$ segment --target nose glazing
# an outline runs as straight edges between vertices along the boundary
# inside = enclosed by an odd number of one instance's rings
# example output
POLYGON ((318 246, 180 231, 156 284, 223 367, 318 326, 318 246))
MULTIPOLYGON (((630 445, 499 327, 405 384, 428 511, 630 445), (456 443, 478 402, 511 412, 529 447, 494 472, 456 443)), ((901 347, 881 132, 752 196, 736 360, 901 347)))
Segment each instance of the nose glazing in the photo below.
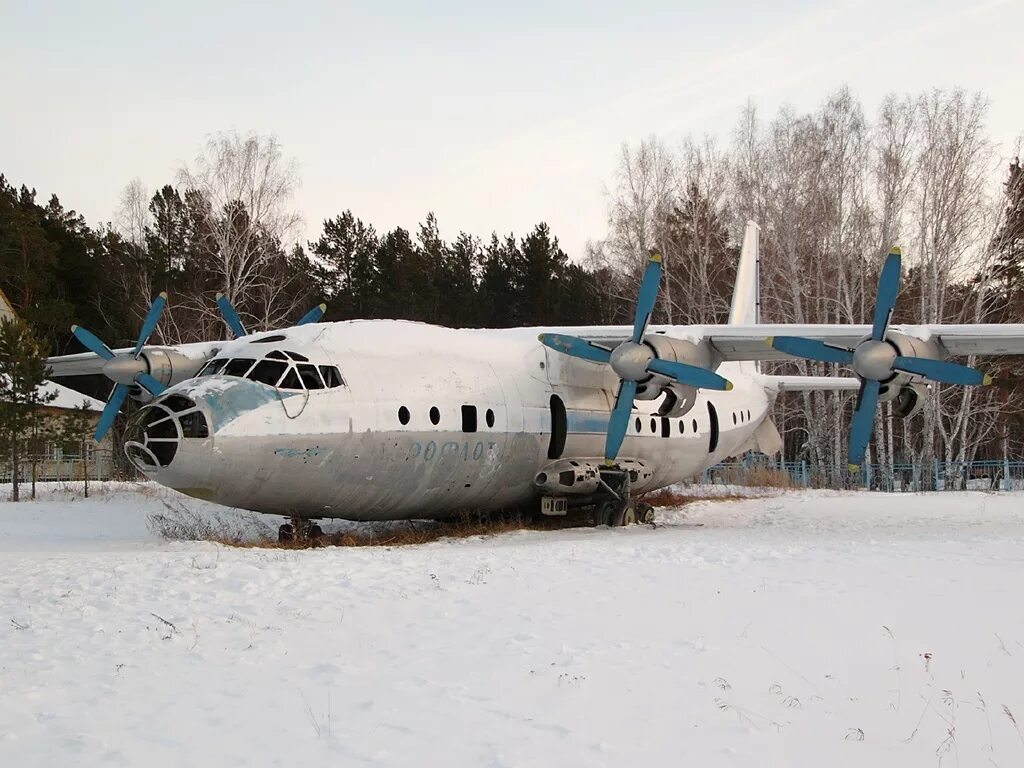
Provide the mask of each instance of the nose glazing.
POLYGON ((139 470, 151 472, 169 466, 173 460, 182 439, 209 437, 209 428, 206 418, 193 400, 180 395, 170 395, 159 399, 139 410, 130 420, 125 441, 125 451, 128 458, 139 470))

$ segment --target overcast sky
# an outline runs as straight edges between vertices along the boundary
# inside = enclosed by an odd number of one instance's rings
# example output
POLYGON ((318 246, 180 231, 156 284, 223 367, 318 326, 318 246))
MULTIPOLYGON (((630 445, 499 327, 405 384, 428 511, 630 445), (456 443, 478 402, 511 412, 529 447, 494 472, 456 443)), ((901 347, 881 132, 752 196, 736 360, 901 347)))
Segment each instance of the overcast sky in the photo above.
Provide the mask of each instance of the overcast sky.
POLYGON ((872 113, 886 91, 915 92, 931 87, 981 89, 991 98, 990 136, 1009 154, 1024 129, 1024 54, 1018 41, 1024 26, 1024 0, 851 0, 828 4, 803 0, 691 2, 489 2, 209 2, 0 2, 2 109, 0 113, 0 169, 12 183, 34 185, 45 198, 53 192, 93 223, 112 219, 123 187, 137 176, 151 189, 174 180, 175 168, 192 159, 208 134, 225 129, 274 134, 301 167, 302 185, 296 197, 309 237, 316 237, 323 219, 349 208, 379 229, 416 226, 428 210, 436 211, 443 234, 525 231, 545 219, 572 257, 605 230, 604 186, 612 178, 618 146, 655 133, 673 142, 689 134, 728 137, 743 103, 752 97, 766 116, 785 103, 810 111, 845 82, 872 113))

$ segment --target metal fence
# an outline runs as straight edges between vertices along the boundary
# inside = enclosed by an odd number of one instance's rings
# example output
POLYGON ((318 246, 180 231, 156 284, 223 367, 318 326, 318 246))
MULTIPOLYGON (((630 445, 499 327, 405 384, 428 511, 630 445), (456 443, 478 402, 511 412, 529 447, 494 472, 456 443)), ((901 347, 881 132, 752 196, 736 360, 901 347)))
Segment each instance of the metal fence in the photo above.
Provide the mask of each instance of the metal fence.
MULTIPOLYGON (((84 457, 67 453, 56 456, 52 453, 35 456, 25 456, 20 460, 18 470, 20 483, 30 482, 34 475, 36 480, 41 482, 54 481, 62 482, 81 481, 87 476, 89 480, 129 480, 139 478, 139 473, 124 457, 122 453, 107 449, 93 449, 84 457)), ((10 484, 12 480, 12 469, 10 464, 0 464, 0 484, 10 484)))
POLYGON ((854 488, 859 487, 888 492, 904 492, 956 490, 1024 490, 1024 461, 996 460, 983 460, 968 462, 899 463, 892 465, 865 464, 856 474, 849 473, 846 467, 820 466, 804 461, 781 461, 757 457, 747 457, 741 460, 723 463, 704 471, 701 481, 708 484, 766 485, 814 488, 854 488))

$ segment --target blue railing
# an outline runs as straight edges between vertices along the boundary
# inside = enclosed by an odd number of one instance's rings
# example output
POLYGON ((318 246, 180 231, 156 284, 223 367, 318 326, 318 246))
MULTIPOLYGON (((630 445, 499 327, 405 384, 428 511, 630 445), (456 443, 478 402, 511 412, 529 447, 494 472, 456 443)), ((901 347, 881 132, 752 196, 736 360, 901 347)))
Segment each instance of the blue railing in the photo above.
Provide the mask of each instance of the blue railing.
POLYGON ((751 455, 738 460, 719 464, 704 471, 701 481, 710 484, 769 485, 815 488, 844 488, 859 487, 890 492, 912 492, 930 490, 1024 490, 1024 461, 984 460, 965 462, 897 463, 891 466, 874 464, 863 465, 859 473, 851 475, 845 467, 822 466, 805 461, 780 461, 751 455))

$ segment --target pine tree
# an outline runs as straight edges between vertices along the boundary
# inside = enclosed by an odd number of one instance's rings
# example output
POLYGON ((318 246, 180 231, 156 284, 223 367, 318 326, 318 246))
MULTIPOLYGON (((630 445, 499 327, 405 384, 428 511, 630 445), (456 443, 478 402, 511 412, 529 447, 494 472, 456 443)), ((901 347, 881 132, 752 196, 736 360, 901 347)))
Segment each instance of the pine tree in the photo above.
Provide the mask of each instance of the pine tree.
POLYGON ((88 449, 93 433, 93 414, 85 400, 81 405, 67 411, 63 414, 58 427, 57 438, 62 445, 72 447, 81 460, 84 488, 84 495, 87 499, 89 495, 89 480, 88 449))
POLYGON ((0 448, 12 471, 12 501, 19 501, 19 471, 25 444, 40 428, 40 407, 56 398, 56 393, 44 391, 41 387, 45 381, 47 369, 45 363, 46 351, 44 346, 25 323, 19 320, 1 320, 0 325, 0 448))

